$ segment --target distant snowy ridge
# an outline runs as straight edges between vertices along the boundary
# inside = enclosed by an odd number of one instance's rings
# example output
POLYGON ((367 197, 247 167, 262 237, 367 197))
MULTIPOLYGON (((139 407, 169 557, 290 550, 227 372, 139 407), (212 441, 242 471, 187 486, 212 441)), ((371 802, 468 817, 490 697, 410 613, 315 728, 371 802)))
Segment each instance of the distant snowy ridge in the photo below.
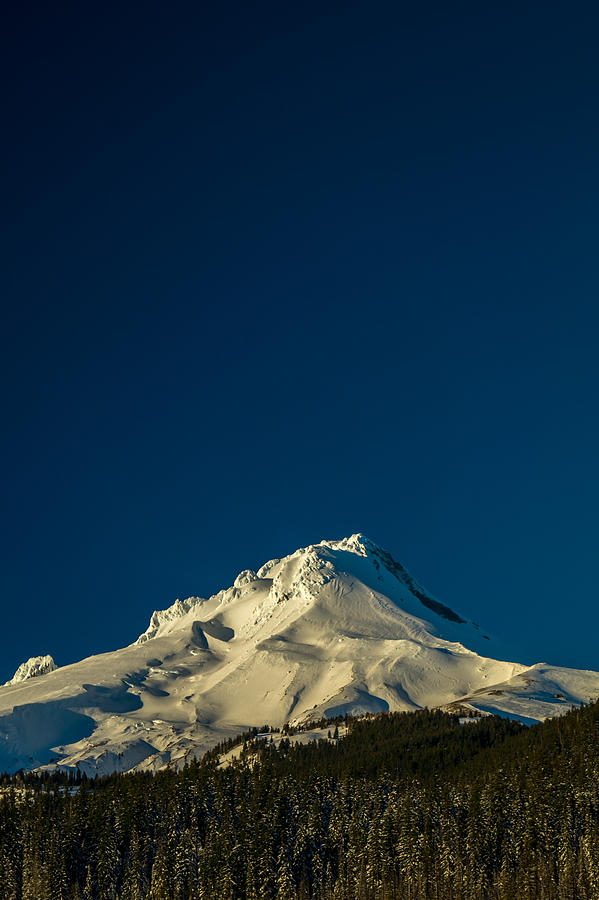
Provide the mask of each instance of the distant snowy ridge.
POLYGON ((153 613, 147 630, 131 645, 66 666, 49 675, 12 682, 0 690, 0 771, 59 766, 93 774, 179 766, 225 739, 266 723, 279 728, 286 722, 297 724, 339 715, 439 707, 512 716, 527 722, 538 721, 599 697, 599 673, 538 664, 530 667, 513 661, 478 626, 432 596, 391 554, 359 533, 338 541, 325 541, 305 547, 281 559, 271 559, 255 571, 245 569, 229 587, 208 598, 190 597, 153 613))
POLYGON ((18 667, 12 679, 6 682, 5 686, 14 685, 45 674, 49 672, 54 671, 57 667, 51 655, 44 655, 30 658, 18 667))

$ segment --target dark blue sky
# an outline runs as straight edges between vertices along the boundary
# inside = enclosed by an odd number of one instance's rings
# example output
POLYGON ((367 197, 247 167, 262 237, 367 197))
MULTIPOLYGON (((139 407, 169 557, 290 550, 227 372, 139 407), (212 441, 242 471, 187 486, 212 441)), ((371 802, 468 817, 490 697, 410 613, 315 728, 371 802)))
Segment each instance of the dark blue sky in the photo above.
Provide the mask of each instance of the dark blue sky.
POLYGON ((599 669, 597 411, 599 128, 597 115, 599 14, 595 4, 514 3, 324 4, 159 4, 19 6, 3 29, 3 292, 2 345, 4 514, 0 680, 30 655, 51 651, 60 664, 127 643, 145 628, 151 612, 189 594, 207 595, 231 583, 237 572, 321 539, 362 531, 385 546, 446 603, 513 641, 521 658, 599 669))

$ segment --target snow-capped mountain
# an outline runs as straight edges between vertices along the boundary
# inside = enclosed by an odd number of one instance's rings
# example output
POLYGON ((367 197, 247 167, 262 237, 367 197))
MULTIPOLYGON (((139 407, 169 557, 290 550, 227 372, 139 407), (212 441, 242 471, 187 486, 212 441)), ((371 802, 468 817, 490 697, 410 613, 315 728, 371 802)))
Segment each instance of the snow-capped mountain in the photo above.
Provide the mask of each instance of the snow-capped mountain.
POLYGON ((339 541, 324 541, 268 562, 257 571, 242 571, 231 587, 207 599, 192 596, 152 615, 148 629, 130 646, 82 660, 31 679, 0 687, 0 771, 57 764, 80 768, 87 773, 162 767, 201 753, 224 738, 263 724, 279 725, 341 714, 439 707, 465 707, 537 721, 599 696, 599 673, 540 665, 531 666, 496 659, 493 642, 480 628, 434 598, 386 551, 359 534, 339 541))

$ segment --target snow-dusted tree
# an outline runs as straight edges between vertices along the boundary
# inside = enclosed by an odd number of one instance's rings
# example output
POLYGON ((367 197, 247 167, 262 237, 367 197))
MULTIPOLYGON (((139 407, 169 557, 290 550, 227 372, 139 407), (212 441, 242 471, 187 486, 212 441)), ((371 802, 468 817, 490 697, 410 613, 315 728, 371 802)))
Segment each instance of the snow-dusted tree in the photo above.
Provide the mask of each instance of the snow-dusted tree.
POLYGON ((116 900, 118 876, 120 867, 120 855, 117 843, 113 822, 109 821, 104 829, 99 843, 96 868, 97 900, 116 900))
POLYGON ((171 900, 171 893, 170 874, 164 840, 157 845, 152 867, 151 879, 149 896, 150 900, 171 900))
POLYGON ((84 886, 83 896, 84 900, 95 900, 95 882, 92 871, 91 866, 88 866, 87 868, 85 885, 84 886))
POLYGON ((276 884, 276 900, 295 900, 296 894, 288 852, 286 847, 282 845, 277 861, 276 884))

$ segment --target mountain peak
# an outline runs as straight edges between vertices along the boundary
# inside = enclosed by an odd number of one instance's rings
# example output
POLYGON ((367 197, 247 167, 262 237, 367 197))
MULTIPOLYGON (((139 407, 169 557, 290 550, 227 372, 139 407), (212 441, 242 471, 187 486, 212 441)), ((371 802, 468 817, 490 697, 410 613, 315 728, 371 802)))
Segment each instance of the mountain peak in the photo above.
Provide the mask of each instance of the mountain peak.
MULTIPOLYGON (((147 630, 138 637, 137 644, 176 630, 192 615, 199 614, 200 607, 211 608, 215 603, 221 608, 236 600, 239 595, 257 590, 257 583, 271 582, 269 590, 269 601, 253 611, 254 625, 258 626, 264 616, 271 618, 272 608, 294 596, 309 597, 340 570, 355 571, 361 579, 367 576, 362 564, 371 564, 370 581, 379 589, 385 573, 393 579, 391 590, 399 584, 404 594, 406 589, 410 597, 419 602, 411 614, 428 616, 431 611, 438 618, 457 625, 468 625, 465 619, 430 595, 390 553, 361 532, 336 540, 327 539, 298 549, 286 557, 269 559, 256 571, 249 569, 243 570, 235 579, 232 586, 222 590, 207 599, 195 596, 183 600, 177 599, 169 608, 153 611, 147 630)), ((250 623, 245 623, 244 632, 254 631, 250 623)))
POLYGON ((357 532, 349 536, 336 540, 325 539, 315 545, 310 545, 303 550, 316 550, 322 548, 326 548, 336 550, 344 550, 350 552, 356 553, 363 556, 367 555, 369 551, 374 551, 382 549, 373 541, 361 532, 357 532))
POLYGON ((153 614, 148 630, 132 645, 61 668, 49 678, 34 678, 51 658, 33 658, 16 672, 12 687, 0 688, 0 771, 56 765, 94 773, 179 766, 226 738, 266 722, 275 727, 342 715, 439 707, 494 712, 531 721, 558 714, 599 695, 599 673, 511 663, 478 628, 428 593, 390 553, 359 532, 338 540, 324 540, 239 574, 232 585, 208 598, 190 597, 153 614))

